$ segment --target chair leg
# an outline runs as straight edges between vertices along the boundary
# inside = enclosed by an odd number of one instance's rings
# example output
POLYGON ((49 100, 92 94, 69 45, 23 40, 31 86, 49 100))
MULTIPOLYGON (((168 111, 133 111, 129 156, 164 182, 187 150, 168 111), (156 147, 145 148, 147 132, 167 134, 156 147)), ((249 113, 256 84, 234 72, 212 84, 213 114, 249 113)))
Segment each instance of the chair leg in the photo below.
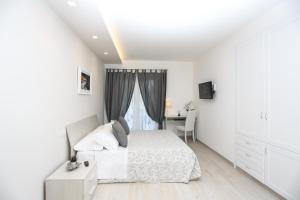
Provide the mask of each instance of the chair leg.
POLYGON ((192 134, 194 144, 195 142, 195 133, 193 129, 192 134))
POLYGON ((183 132, 185 133, 185 142, 187 145, 187 131, 183 132))

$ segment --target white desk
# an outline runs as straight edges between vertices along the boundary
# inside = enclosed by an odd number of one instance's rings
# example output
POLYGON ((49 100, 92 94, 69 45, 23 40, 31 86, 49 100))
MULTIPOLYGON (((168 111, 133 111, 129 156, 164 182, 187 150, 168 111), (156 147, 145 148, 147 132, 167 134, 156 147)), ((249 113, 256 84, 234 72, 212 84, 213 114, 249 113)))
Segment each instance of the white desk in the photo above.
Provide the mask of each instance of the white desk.
POLYGON ((186 115, 176 116, 178 115, 169 115, 171 116, 166 116, 164 122, 164 129, 174 130, 172 129, 176 126, 183 126, 185 125, 186 115))

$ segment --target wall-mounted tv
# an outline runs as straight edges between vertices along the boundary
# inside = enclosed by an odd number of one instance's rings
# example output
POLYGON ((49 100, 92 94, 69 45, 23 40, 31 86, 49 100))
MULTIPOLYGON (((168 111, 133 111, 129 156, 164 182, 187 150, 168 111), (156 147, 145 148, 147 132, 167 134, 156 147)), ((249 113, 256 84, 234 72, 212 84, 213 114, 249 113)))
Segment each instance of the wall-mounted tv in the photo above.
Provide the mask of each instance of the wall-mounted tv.
POLYGON ((213 99, 214 92, 213 85, 213 84, 210 80, 209 82, 201 83, 198 85, 199 89, 199 98, 202 99, 213 99))

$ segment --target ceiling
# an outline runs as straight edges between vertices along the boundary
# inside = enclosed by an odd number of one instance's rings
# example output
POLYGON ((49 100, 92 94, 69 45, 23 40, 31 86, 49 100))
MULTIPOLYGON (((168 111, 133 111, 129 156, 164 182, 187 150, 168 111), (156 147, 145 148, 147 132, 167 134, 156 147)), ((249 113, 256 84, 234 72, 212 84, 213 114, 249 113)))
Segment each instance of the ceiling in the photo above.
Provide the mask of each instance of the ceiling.
POLYGON ((68 4, 68 0, 48 0, 48 2, 55 12, 60 16, 63 21, 68 24, 71 29, 80 37, 82 41, 86 43, 89 48, 106 64, 115 63, 119 64, 121 61, 120 57, 105 23, 99 11, 96 0, 80 0, 74 1, 76 6, 71 6, 68 4), (93 39, 93 36, 98 36, 98 39, 93 39))
POLYGON ((202 53, 223 40, 235 31, 239 29, 250 21, 275 5, 279 0, 180 0, 72 0, 48 0, 54 9, 78 34, 97 55, 106 63, 120 63, 120 60, 158 60, 181 61, 194 61, 202 53), (72 7, 68 5, 68 1, 75 2, 78 6, 72 7), (99 35, 99 40, 94 40, 90 37, 95 34, 99 35), (109 55, 103 55, 104 51, 108 51, 109 55))

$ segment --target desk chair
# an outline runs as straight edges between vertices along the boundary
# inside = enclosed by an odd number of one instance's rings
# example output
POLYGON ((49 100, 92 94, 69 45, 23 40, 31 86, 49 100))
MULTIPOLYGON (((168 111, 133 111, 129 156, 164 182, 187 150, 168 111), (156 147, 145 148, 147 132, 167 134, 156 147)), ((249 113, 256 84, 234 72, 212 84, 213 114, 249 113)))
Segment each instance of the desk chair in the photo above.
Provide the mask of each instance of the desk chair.
POLYGON ((194 129, 196 117, 196 110, 190 110, 192 111, 188 111, 185 123, 185 126, 177 126, 175 127, 177 135, 180 136, 184 135, 185 139, 185 143, 187 143, 187 133, 190 132, 191 132, 193 139, 194 143, 195 141, 195 133, 194 129))

